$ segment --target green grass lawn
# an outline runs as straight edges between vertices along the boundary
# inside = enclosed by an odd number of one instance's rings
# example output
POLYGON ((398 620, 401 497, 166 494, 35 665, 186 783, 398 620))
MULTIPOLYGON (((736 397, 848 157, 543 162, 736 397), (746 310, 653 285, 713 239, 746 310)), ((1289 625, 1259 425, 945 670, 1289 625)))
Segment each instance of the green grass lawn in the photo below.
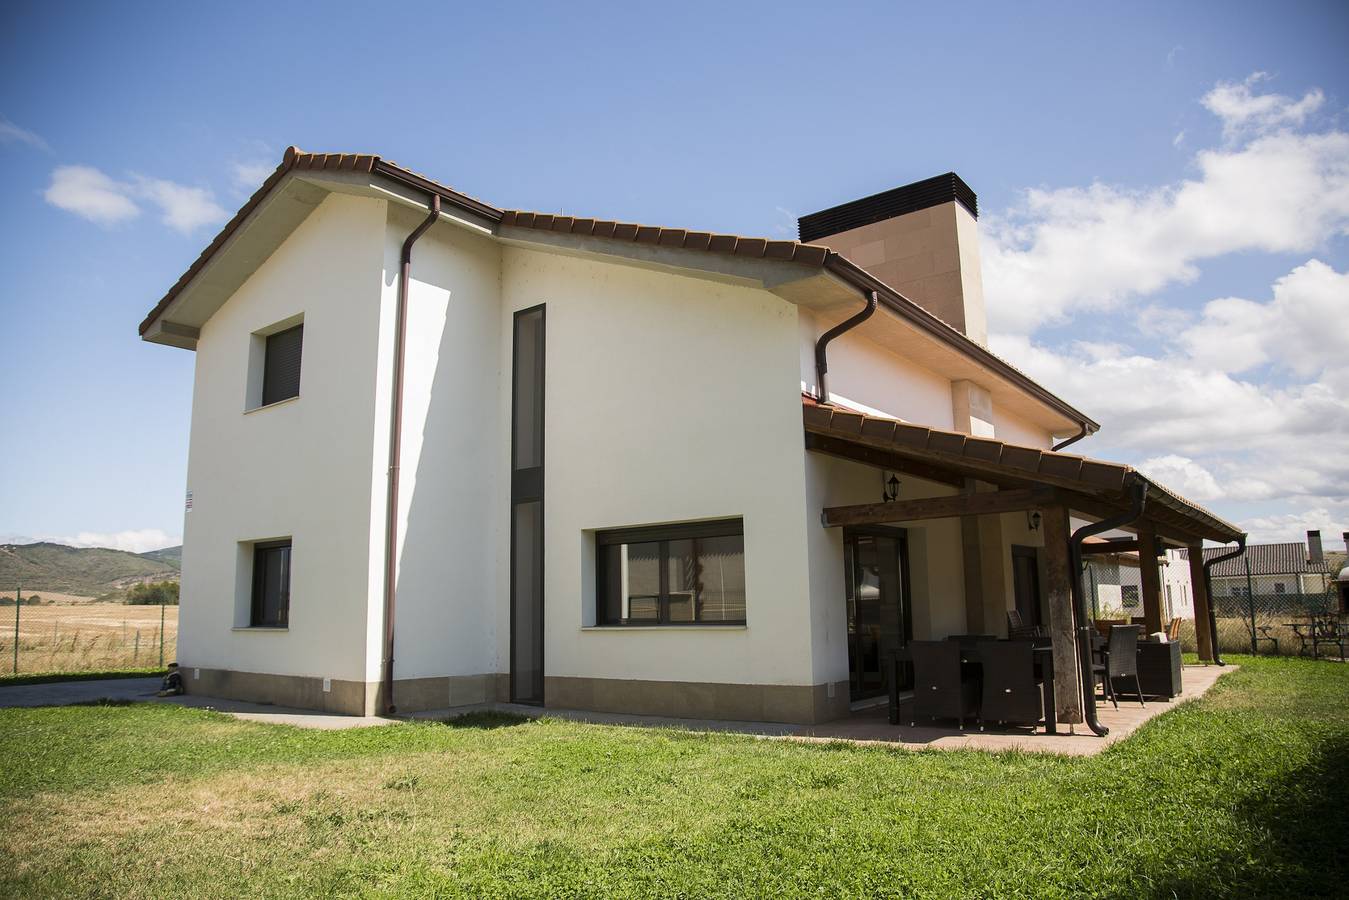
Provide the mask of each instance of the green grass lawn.
POLYGON ((451 727, 434 723, 327 732, 245 723, 219 714, 165 705, 96 706, 0 711, 0 896, 232 897, 241 895, 648 896, 1343 896, 1349 888, 1345 843, 1349 827, 1349 665, 1301 660, 1233 658, 1242 665, 1201 700, 1181 706, 1095 758, 946 751, 910 752, 680 732, 487 717, 451 727))

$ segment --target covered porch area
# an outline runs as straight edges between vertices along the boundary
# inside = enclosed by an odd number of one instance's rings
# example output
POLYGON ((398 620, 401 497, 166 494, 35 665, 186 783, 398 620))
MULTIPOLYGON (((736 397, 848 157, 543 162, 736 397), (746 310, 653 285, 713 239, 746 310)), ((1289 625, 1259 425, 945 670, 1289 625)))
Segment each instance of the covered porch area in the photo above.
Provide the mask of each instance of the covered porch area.
MULTIPOLYGON (((1243 544, 1239 529, 1124 465, 915 425, 819 403, 803 395, 804 440, 811 462, 812 499, 823 530, 817 568, 827 570, 841 556, 847 602, 849 673, 854 719, 875 718, 866 703, 874 695, 877 662, 891 694, 914 690, 914 654, 928 644, 949 639, 971 648, 958 662, 979 680, 981 656, 1001 656, 1007 648, 978 650, 974 642, 1023 637, 1034 644, 1035 674, 1045 691, 1042 725, 1056 724, 1065 733, 1084 723, 1096 736, 1108 735, 1117 712, 1099 713, 1096 700, 1097 671, 1112 639, 1168 632, 1158 560, 1168 548, 1188 548, 1200 661, 1215 662, 1207 576, 1201 549, 1205 541, 1243 544), (1091 553, 1136 551, 1140 558, 1142 615, 1117 636, 1096 628, 1082 585, 1083 558, 1091 553), (877 561, 889 561, 888 539, 899 547, 898 564, 890 574, 877 561)), ((1169 699, 1186 694, 1186 679, 1204 682, 1197 670, 1180 670, 1178 647, 1139 644, 1139 660, 1160 659, 1174 688, 1156 693, 1169 699)), ((911 712, 896 718, 908 726, 911 712)), ((967 727, 982 719, 975 711, 967 727)))

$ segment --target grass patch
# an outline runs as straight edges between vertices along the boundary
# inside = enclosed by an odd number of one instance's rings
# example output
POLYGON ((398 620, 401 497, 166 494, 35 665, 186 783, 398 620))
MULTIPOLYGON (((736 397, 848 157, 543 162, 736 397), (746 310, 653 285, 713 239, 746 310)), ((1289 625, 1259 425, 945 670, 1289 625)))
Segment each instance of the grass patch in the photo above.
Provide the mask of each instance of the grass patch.
POLYGON ((1095 758, 1083 759, 1024 753, 921 752, 478 715, 452 724, 422 723, 326 732, 244 722, 213 712, 156 704, 0 710, 0 819, 0 896, 180 896, 353 894, 387 896, 1042 896, 1329 896, 1341 894, 1349 872, 1342 849, 1349 781, 1349 665, 1301 660, 1246 658, 1203 699, 1168 712, 1095 758))
POLYGON ((166 669, 156 666, 150 667, 118 669, 98 671, 83 671, 51 672, 39 674, 0 675, 0 687, 29 685, 73 681, 85 681, 160 676, 164 675, 166 669))

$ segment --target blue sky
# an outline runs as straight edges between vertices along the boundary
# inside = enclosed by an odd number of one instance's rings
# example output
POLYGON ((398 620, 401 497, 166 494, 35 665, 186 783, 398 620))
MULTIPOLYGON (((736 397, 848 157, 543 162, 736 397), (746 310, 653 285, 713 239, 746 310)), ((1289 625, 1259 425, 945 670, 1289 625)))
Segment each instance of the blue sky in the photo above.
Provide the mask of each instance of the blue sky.
POLYGON ((0 350, 6 451, 0 471, 0 536, 44 537, 144 549, 179 539, 193 355, 139 342, 134 327, 292 143, 311 151, 374 151, 495 204, 771 236, 790 234, 797 215, 954 168, 979 194, 993 347, 1103 422, 1103 433, 1074 449, 1136 464, 1250 529, 1257 539, 1296 539, 1304 528, 1349 529, 1349 362, 1349 118, 1349 12, 1343 4, 964 4, 959 8, 890 4, 487 5, 399 4, 397 15, 355 3, 302 13, 269 5, 7 3, 0 10, 0 350))

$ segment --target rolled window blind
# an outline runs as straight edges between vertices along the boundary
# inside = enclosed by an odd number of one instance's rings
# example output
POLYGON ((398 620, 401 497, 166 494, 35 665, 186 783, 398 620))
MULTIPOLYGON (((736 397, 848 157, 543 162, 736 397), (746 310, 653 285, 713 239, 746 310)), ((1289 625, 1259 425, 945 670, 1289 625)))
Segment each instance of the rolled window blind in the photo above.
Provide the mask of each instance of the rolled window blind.
POLYGON ((299 325, 267 337, 266 346, 262 406, 299 395, 303 333, 303 325, 299 325))

